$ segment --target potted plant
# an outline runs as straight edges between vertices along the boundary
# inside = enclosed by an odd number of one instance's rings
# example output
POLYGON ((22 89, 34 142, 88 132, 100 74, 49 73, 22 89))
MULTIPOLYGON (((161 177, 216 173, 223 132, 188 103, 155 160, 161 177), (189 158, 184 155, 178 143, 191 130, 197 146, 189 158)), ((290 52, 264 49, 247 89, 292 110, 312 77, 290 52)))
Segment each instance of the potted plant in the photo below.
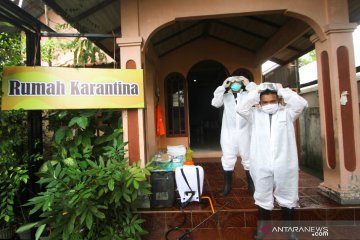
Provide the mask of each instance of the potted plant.
POLYGON ((39 184, 42 184, 44 191, 39 193, 36 197, 30 199, 27 205, 32 207, 30 213, 40 212, 40 220, 18 228, 18 232, 24 231, 36 226, 36 238, 39 239, 45 229, 49 229, 49 239, 138 239, 146 232, 140 225, 144 222, 135 212, 138 202, 138 198, 143 194, 150 194, 150 186, 146 178, 151 174, 148 167, 143 168, 137 163, 130 165, 125 155, 125 144, 122 140, 122 131, 118 113, 113 111, 103 112, 87 110, 89 111, 64 111, 56 114, 60 119, 62 123, 55 132, 54 137, 55 149, 57 153, 56 158, 46 162, 39 171, 39 184))

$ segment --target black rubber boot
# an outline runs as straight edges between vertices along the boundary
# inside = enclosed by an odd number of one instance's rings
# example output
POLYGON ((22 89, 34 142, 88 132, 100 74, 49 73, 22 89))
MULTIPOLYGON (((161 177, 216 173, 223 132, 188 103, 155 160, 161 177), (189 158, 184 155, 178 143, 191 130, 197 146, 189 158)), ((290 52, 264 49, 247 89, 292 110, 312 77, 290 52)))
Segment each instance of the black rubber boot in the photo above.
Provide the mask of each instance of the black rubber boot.
POLYGON ((268 232, 269 234, 271 230, 271 228, 270 224, 268 228, 266 226, 269 224, 271 211, 269 210, 264 209, 260 207, 258 207, 259 217, 257 228, 257 229, 254 236, 255 239, 258 240, 264 239, 268 232))
POLYGON ((224 197, 225 196, 231 191, 232 185, 232 177, 233 171, 224 171, 224 186, 223 191, 219 194, 224 197))
POLYGON ((246 174, 248 189, 249 192, 253 195, 255 191, 255 187, 251 176, 249 171, 247 169, 245 172, 246 174))
MULTIPOLYGON (((294 208, 289 209, 291 208, 282 207, 282 211, 283 221, 285 221, 285 224, 283 224, 287 227, 293 227, 294 214, 295 214, 294 208)), ((297 240, 299 239, 296 233, 297 232, 289 232, 288 234, 289 240, 297 240)))

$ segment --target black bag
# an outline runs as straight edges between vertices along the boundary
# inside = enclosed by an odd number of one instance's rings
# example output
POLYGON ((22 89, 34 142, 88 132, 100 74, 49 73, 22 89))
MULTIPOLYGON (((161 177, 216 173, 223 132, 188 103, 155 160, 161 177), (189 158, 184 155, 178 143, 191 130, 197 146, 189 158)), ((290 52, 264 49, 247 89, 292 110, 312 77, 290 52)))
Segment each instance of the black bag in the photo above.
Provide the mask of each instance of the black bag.
POLYGON ((151 208, 155 208, 172 207, 174 203, 175 197, 175 187, 174 172, 172 171, 160 171, 158 172, 151 172, 150 180, 151 188, 150 204, 151 208))

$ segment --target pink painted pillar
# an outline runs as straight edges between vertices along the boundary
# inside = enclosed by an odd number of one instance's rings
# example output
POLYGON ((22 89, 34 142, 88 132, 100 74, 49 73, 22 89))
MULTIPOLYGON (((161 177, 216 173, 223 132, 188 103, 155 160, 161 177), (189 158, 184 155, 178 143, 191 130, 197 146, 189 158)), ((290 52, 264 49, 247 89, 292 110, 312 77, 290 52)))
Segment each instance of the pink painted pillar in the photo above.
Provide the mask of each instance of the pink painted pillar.
POLYGON ((347 23, 345 24, 335 24, 326 26, 325 31, 327 38, 323 41, 313 38, 316 47, 319 81, 319 95, 323 157, 324 182, 320 184, 319 189, 321 193, 342 204, 360 204, 360 151, 359 111, 358 98, 355 71, 354 54, 352 37, 352 33, 357 25, 347 23))
MULTIPOLYGON (((121 69, 142 69, 142 56, 141 49, 143 42, 142 38, 139 36, 138 7, 138 2, 131 0, 122 0, 120 11, 122 31, 122 37, 117 39, 116 42, 120 48, 120 63, 121 69)), ((145 166, 145 148, 144 117, 144 109, 123 109, 122 114, 124 137, 124 141, 128 142, 128 155, 130 164, 134 162, 140 161, 142 166, 145 166)))

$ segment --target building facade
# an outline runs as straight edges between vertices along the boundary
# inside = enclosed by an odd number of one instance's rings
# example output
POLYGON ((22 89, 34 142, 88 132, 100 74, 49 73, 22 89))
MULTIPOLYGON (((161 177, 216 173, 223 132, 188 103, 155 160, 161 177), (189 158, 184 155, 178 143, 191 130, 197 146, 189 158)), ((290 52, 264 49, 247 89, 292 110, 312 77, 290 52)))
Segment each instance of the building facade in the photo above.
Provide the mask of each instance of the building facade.
POLYGON ((201 112, 210 105, 213 90, 228 76, 234 74, 245 74, 258 83, 262 82, 261 65, 310 28, 314 32, 309 38, 314 45, 317 54, 321 129, 322 146, 324 181, 320 187, 323 193, 343 204, 360 203, 360 184, 359 180, 360 166, 359 111, 356 81, 352 34, 357 24, 349 21, 348 1, 333 0, 317 1, 308 0, 296 1, 284 1, 280 0, 264 1, 242 0, 225 0, 199 1, 121 0, 121 38, 117 38, 116 42, 120 48, 120 63, 122 69, 144 69, 146 109, 133 109, 123 110, 124 139, 129 142, 129 161, 147 161, 160 149, 170 145, 182 144, 188 147, 200 146, 219 132, 218 119, 221 112, 201 112), (156 47, 158 39, 172 38, 171 34, 162 37, 163 30, 174 24, 187 24, 193 20, 205 20, 241 16, 257 16, 269 14, 282 15, 292 19, 285 25, 260 48, 254 52, 211 37, 201 36, 168 52, 164 51, 161 55, 156 47), (159 105, 163 116, 166 132, 164 136, 156 136, 155 106, 159 105), (209 66, 217 70, 201 76, 201 70, 209 66), (340 102, 340 94, 346 94, 347 100, 346 105, 340 102), (208 82, 199 78, 208 76, 208 82))

